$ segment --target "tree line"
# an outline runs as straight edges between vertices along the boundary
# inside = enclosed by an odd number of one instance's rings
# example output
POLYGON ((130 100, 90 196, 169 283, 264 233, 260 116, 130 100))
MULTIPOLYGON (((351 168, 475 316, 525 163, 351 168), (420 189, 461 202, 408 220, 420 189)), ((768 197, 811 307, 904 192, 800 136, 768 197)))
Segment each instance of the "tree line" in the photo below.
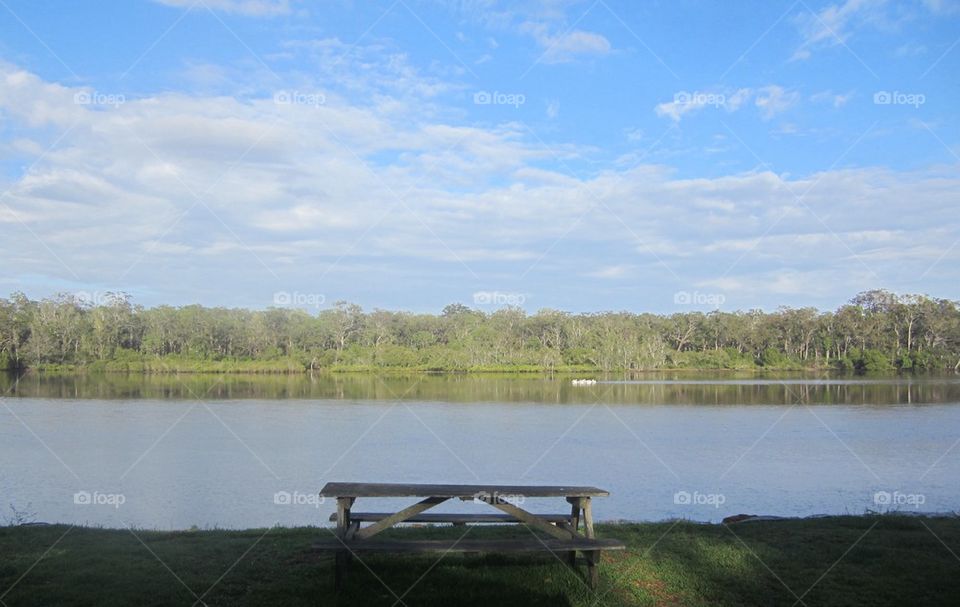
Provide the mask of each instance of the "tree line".
POLYGON ((484 313, 461 304, 447 305, 439 315, 364 309, 354 303, 340 302, 315 314, 288 308, 253 310, 194 305, 145 307, 134 304, 126 293, 109 293, 95 305, 67 293, 36 301, 19 292, 0 300, 0 369, 66 369, 85 368, 124 371, 240 371, 295 372, 326 369, 343 370, 405 369, 431 371, 543 371, 586 370, 615 371, 672 368, 808 368, 871 371, 960 369, 960 305, 957 301, 874 290, 861 293, 834 311, 782 307, 774 311, 693 311, 664 315, 626 312, 574 313, 546 309, 530 314, 515 306, 484 313))

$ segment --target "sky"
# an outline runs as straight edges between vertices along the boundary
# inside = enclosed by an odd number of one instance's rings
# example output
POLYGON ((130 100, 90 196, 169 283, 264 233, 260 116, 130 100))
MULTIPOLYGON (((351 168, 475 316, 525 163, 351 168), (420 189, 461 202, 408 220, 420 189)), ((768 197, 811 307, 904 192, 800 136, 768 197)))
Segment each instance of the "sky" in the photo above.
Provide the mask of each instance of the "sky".
POLYGON ((37 299, 63 291, 96 303, 111 291, 125 291, 142 305, 291 306, 317 311, 344 299, 371 308, 435 312, 454 301, 487 311, 514 304, 526 309, 676 311, 814 306, 829 310, 872 287, 960 300, 960 0, 705 1, 549 0, 510 3, 497 0, 107 0, 92 2, 0 0, 0 295, 20 290, 37 299))

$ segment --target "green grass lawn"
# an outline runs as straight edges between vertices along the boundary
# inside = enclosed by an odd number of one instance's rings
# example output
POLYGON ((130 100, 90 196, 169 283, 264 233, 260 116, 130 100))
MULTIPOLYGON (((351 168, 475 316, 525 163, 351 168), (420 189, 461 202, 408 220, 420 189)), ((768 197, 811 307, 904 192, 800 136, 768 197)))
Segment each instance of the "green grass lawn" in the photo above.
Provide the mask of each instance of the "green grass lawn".
MULTIPOLYGON (((329 531, 309 528, 232 531, 151 532, 50 526, 0 528, 0 606, 41 605, 188 605, 282 605, 577 605, 958 605, 960 597, 960 519, 873 516, 754 522, 726 526, 673 523, 599 525, 597 535, 624 539, 629 550, 604 554, 599 590, 591 591, 579 576, 551 555, 515 556, 364 556, 362 562, 355 562, 345 590, 338 595, 333 592, 332 557, 310 553, 310 542, 329 531)), ((389 533, 422 537, 460 537, 462 528, 403 528, 389 533)), ((470 529, 470 537, 527 531, 502 528, 470 529)))

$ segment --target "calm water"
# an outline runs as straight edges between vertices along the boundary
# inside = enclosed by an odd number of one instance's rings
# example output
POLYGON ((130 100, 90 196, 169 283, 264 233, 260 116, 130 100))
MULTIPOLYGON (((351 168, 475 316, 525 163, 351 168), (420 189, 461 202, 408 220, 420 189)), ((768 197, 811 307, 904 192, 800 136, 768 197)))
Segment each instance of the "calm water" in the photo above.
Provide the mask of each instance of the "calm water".
MULTIPOLYGON (((42 521, 153 528, 252 527, 324 523, 334 507, 313 496, 329 480, 538 484, 593 484, 612 491, 595 505, 598 519, 658 520, 675 516, 712 522, 732 514, 806 515, 892 509, 939 512, 960 510, 960 380, 957 376, 875 379, 788 376, 761 377, 700 374, 653 374, 574 388, 567 378, 471 376, 390 377, 350 376, 282 377, 148 377, 106 376, 1 378, 0 388, 7 397, 0 402, 0 503, 9 519, 8 503, 42 521)), ((536 511, 562 511, 564 504, 547 500, 524 504, 536 511)), ((444 509, 483 511, 483 506, 457 502, 444 509)))

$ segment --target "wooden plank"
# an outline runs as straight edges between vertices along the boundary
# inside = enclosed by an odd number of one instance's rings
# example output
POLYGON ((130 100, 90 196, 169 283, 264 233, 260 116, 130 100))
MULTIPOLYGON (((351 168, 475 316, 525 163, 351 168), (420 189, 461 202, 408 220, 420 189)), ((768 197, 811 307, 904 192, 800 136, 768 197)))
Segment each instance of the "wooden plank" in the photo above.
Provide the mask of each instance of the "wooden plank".
POLYGON ((343 541, 351 537, 351 529, 350 510, 355 498, 347 497, 339 497, 337 500, 337 533, 338 541, 341 545, 341 550, 338 551, 335 558, 335 590, 338 591, 343 587, 345 578, 347 574, 351 560, 351 556, 342 545, 343 541))
POLYGON ((526 498, 545 497, 604 497, 609 495, 609 491, 589 486, 539 486, 517 485, 465 485, 431 484, 369 483, 338 482, 331 482, 326 484, 320 492, 320 496, 333 498, 346 496, 355 497, 443 497, 468 499, 480 494, 518 495, 526 498))
MULTIPOLYGON (((469 513, 423 513, 407 518, 404 522, 413 523, 516 523, 520 520, 509 514, 483 513, 485 514, 469 513)), ((392 513, 364 512, 354 512, 350 511, 350 522, 375 522, 392 515, 392 513)), ((562 514, 535 514, 539 518, 554 523, 570 523, 572 515, 562 514)), ((338 522, 338 513, 332 513, 328 519, 333 522, 338 522)))
POLYGON ((600 560, 601 550, 589 550, 584 552, 587 563, 588 575, 588 584, 591 589, 595 590, 599 584, 599 578, 598 565, 600 560))
POLYGON ((439 504, 449 499, 445 497, 429 497, 381 520, 370 526, 359 530, 354 536, 358 539, 366 539, 390 527, 439 504))
POLYGON ((585 530, 584 535, 589 538, 595 537, 592 513, 592 503, 590 497, 586 497, 581 500, 581 505, 583 512, 583 518, 585 530))
POLYGON ((494 501, 489 501, 489 505, 501 510, 518 519, 523 523, 540 530, 559 539, 570 539, 570 533, 567 531, 539 518, 535 515, 528 512, 510 503, 494 501))
MULTIPOLYGON (((579 535, 579 526, 582 508, 581 505, 582 498, 576 497, 568 497, 567 500, 571 505, 571 526, 568 530, 573 538, 579 535)), ((576 551, 569 551, 567 554, 567 559, 568 563, 572 568, 576 569, 576 551)))
POLYGON ((339 537, 346 537, 350 522, 350 510, 354 501, 354 499, 350 497, 339 497, 337 500, 337 508, 336 517, 338 532, 339 537))
MULTIPOLYGON (((611 538, 593 539, 581 538, 553 539, 523 538, 521 539, 477 539, 407 540, 385 539, 355 540, 347 543, 351 550, 358 552, 380 552, 403 553, 434 552, 560 552, 574 550, 585 551, 622 550, 626 547, 624 542, 611 538)), ((320 540, 312 545, 313 549, 319 551, 329 551, 342 550, 344 546, 334 538, 320 540)))
MULTIPOLYGON (((599 575, 597 567, 600 559, 600 550, 583 552, 587 562, 587 567, 588 583, 591 589, 596 589, 599 582, 599 575)), ((585 528, 584 534, 587 538, 594 539, 595 536, 592 513, 592 505, 590 497, 585 497, 580 500, 583 511, 584 528, 585 528)))
POLYGON ((579 535, 579 529, 581 520, 582 506, 582 498, 578 497, 568 497, 567 500, 571 505, 571 511, 570 518, 573 530, 575 532, 579 535))

